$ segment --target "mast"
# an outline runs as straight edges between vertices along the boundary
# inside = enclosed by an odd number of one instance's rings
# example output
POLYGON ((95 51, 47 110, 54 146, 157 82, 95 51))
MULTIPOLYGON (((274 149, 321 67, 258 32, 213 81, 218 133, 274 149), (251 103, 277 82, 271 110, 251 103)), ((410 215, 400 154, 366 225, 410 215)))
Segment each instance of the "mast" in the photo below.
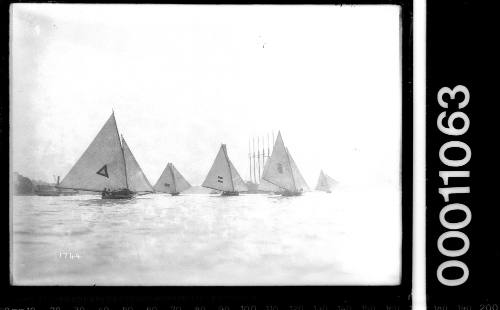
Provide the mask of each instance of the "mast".
MULTIPOLYGON (((121 135, 121 140, 122 138, 121 145, 121 150, 123 158, 124 164, 125 176, 126 188, 129 189, 128 182, 127 170, 126 166, 126 162, 124 153, 123 144, 123 135, 121 135)), ((118 134, 118 130, 117 128, 117 132, 118 134)))
POLYGON ((250 137, 249 140, 249 150, 248 148, 249 152, 248 154, 249 158, 249 170, 250 180, 252 183, 252 174, 251 159, 251 148, 250 137))
POLYGON ((258 181, 260 182, 261 175, 260 171, 261 173, 260 166, 260 137, 257 137, 257 153, 258 169, 258 177, 259 177, 258 181))
POLYGON ((173 170, 173 166, 172 163, 170 163, 168 164, 170 172, 172 177, 174 189, 174 193, 178 192, 177 191, 175 178, 173 170))
POLYGON ((262 144, 262 166, 264 170, 265 162, 265 150, 264 137, 263 135, 262 144))
POLYGON ((230 178, 231 180, 232 189, 233 193, 235 191, 233 179, 231 168, 231 167, 227 153, 226 145, 224 143, 223 145, 223 150, 225 155, 227 166, 228 164, 230 178))
POLYGON ((267 133, 267 152, 268 150, 267 154, 268 152, 267 156, 269 159, 270 155, 270 151, 269 138, 269 133, 267 133))
POLYGON ((121 141, 120 139, 120 135, 117 126, 116 119, 114 115, 114 109, 112 109, 112 114, 115 121, 116 132, 120 141, 120 146, 123 159, 124 164, 124 168, 125 178, 126 188, 129 189, 128 183, 128 179, 126 166, 126 162, 124 153, 122 139, 123 141, 123 135, 121 135, 121 141))

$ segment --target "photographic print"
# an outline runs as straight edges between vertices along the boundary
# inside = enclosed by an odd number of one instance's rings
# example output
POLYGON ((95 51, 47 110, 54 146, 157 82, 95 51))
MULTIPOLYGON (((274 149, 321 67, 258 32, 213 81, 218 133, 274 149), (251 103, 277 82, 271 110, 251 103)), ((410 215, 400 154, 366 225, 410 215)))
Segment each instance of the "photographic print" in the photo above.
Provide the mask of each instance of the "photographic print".
POLYGON ((11 170, 11 281, 12 285, 187 286, 290 286, 313 285, 350 286, 395 286, 401 284, 402 246, 402 80, 401 6, 394 5, 182 5, 50 4, 16 3, 11 6, 10 52, 11 170))

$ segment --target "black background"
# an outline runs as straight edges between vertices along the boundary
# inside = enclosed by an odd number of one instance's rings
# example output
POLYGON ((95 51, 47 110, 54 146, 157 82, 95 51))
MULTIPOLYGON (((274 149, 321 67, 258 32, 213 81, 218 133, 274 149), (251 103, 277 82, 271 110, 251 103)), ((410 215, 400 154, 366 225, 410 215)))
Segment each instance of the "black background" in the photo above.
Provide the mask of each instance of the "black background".
MULTIPOLYGON (((61 310, 71 309, 75 306, 84 306, 86 310, 107 306, 110 310, 120 309, 124 306, 133 306, 134 310, 143 309, 147 306, 155 306, 159 309, 172 310, 170 306, 182 306, 183 310, 192 309, 196 306, 203 306, 207 309, 215 309, 219 306, 230 306, 232 310, 240 310, 243 305, 255 305, 257 310, 266 310, 265 305, 279 305, 281 310, 298 310, 303 309, 326 310, 320 306, 328 306, 328 310, 339 310, 362 309, 362 305, 375 306, 379 309, 390 310, 407 309, 411 304, 412 230, 412 166, 413 160, 412 137, 413 131, 412 73, 412 1, 329 1, 328 4, 397 4, 402 6, 402 31, 403 97, 402 108, 403 112, 402 171, 403 208, 402 217, 403 224, 402 257, 402 281, 400 286, 361 286, 334 287, 318 286, 296 287, 14 287, 9 285, 9 250, 8 169, 9 158, 6 149, 8 141, 8 3, 2 3, 1 21, 2 25, 2 108, 0 115, 2 122, 2 160, 1 164, 3 185, 0 189, 3 203, 1 209, 2 231, 1 236, 3 252, 2 263, 0 309, 4 307, 17 308, 36 307, 36 309, 47 309, 51 306, 60 306, 61 310)), ((315 1, 311 3, 326 4, 315 1)))
MULTIPOLYGON (((492 10, 485 1, 441 1, 427 3, 427 131, 427 182, 426 186, 427 198, 427 223, 426 232, 428 308, 433 309, 440 306, 447 306, 447 309, 458 309, 459 305, 482 310, 489 304, 500 308, 500 231, 498 194, 500 190, 498 178, 499 154, 496 110, 495 84, 498 80, 496 68, 498 54, 492 56, 497 35, 498 26, 492 26, 494 21, 489 14, 492 10), (460 257, 455 258, 467 264, 470 273, 467 281, 461 286, 447 287, 438 282, 435 272, 441 263, 449 259, 438 252, 437 241, 442 232, 448 231, 439 223, 439 212, 446 204, 437 189, 444 187, 439 175, 439 170, 470 170, 470 178, 451 179, 448 186, 470 186, 470 194, 451 195, 449 203, 463 203, 470 208, 472 215, 471 223, 464 229, 460 230, 466 234, 470 240, 470 247, 467 253, 460 257), (470 120, 470 128, 465 135, 456 137, 446 136, 437 129, 437 117, 444 109, 440 107, 437 101, 437 93, 441 87, 448 87, 452 89, 457 85, 465 85, 470 93, 470 101, 467 107, 461 110, 467 114, 470 120), (449 168, 440 162, 438 153, 442 144, 452 140, 464 141, 471 149, 471 161, 461 168, 449 168)), ((450 104, 449 114, 454 111, 458 111, 456 104, 462 100, 462 96, 456 98, 455 102, 445 97, 450 104)), ((451 249, 461 248, 461 242, 444 243, 451 249)), ((450 157, 461 155, 450 152, 450 157)))

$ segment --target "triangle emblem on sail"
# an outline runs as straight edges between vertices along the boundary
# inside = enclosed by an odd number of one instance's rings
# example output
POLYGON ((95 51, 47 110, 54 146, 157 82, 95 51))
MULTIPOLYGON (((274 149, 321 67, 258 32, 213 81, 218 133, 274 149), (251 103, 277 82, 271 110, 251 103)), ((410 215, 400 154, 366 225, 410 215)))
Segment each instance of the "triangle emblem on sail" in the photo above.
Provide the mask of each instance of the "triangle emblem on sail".
POLYGON ((68 173, 60 183, 59 188, 66 188, 101 192, 105 188, 112 190, 119 190, 127 187, 124 158, 114 114, 112 114, 90 144, 68 173))
POLYGON ((103 167, 96 172, 96 174, 100 175, 104 177, 109 178, 109 176, 107 170, 107 165, 104 165, 103 167))

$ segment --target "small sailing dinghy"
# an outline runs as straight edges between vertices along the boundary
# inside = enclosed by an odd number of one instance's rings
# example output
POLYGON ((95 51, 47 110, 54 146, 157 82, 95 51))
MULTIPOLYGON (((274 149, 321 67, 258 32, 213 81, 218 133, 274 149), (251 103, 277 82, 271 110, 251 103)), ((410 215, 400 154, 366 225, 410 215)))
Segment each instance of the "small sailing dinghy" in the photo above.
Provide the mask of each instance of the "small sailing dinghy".
POLYGON ((171 194, 173 196, 179 195, 179 193, 191 187, 189 183, 180 173, 175 167, 172 163, 168 163, 157 182, 153 187, 155 191, 160 192, 171 194))
POLYGON ((207 176, 202 185, 204 187, 216 190, 222 191, 221 196, 235 196, 239 195, 239 192, 248 191, 247 187, 227 155, 226 145, 222 144, 211 168, 207 176))
POLYGON ((94 139, 60 184, 58 187, 64 189, 70 189, 100 192, 103 199, 130 199, 136 194, 153 192, 153 189, 133 155, 124 138, 120 137, 113 112, 112 114, 94 139))
POLYGON ((339 182, 336 181, 330 177, 321 170, 316 188, 314 189, 318 191, 323 191, 329 193, 331 193, 332 188, 339 182))
POLYGON ((284 196, 299 196, 305 191, 310 190, 288 150, 285 146, 280 132, 279 132, 268 164, 263 171, 262 179, 280 188, 279 193, 284 196))

